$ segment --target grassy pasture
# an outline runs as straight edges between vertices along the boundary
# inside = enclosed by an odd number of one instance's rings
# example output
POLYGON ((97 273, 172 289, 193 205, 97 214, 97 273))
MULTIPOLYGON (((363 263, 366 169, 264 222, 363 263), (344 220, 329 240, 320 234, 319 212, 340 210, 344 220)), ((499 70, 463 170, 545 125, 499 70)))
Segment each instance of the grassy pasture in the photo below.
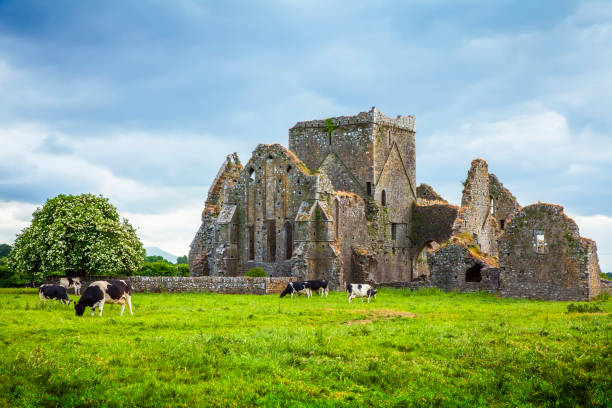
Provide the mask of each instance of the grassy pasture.
POLYGON ((442 293, 436 290, 410 291, 383 289, 371 305, 356 300, 349 306, 344 293, 330 293, 329 299, 280 299, 276 296, 196 294, 134 294, 135 315, 119 317, 119 305, 105 305, 104 316, 75 317, 73 307, 53 302, 39 302, 36 290, 0 288, 0 406, 302 406, 484 406, 503 407, 526 406, 612 406, 612 300, 597 302, 600 313, 566 313, 568 303, 504 299, 485 294, 442 293))

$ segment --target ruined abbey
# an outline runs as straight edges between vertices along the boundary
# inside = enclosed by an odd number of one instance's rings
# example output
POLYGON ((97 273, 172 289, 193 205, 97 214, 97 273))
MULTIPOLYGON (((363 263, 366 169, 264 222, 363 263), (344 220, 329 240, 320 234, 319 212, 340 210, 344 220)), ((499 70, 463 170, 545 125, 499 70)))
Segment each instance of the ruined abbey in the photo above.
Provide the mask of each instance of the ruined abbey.
POLYGON ((505 296, 566 300, 589 300, 601 292, 600 273, 595 242, 580 236, 576 223, 565 215, 561 206, 541 203, 521 207, 514 197, 489 170, 483 159, 473 160, 465 183, 460 207, 450 204, 427 185, 416 185, 415 117, 411 116, 388 117, 374 108, 360 114, 297 123, 289 131, 289 149, 278 144, 257 146, 245 167, 235 154, 228 156, 210 187, 202 214, 202 223, 191 245, 189 256, 190 275, 242 276, 252 267, 262 267, 270 277, 294 277, 298 279, 326 278, 334 289, 342 289, 346 282, 363 282, 410 287, 431 286, 460 291, 486 290, 505 296))

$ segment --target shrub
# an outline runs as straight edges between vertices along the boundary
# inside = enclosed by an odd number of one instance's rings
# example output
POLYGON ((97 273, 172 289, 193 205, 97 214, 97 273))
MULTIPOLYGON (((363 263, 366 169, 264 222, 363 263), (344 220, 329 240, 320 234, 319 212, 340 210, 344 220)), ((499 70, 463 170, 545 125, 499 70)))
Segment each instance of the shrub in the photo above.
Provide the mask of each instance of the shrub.
POLYGON ((597 313, 602 312, 598 305, 594 304, 575 304, 573 303, 567 306, 567 313, 597 313))
POLYGON ((253 267, 255 268, 251 268, 245 275, 247 277, 267 277, 267 274, 263 268, 259 267, 253 267))

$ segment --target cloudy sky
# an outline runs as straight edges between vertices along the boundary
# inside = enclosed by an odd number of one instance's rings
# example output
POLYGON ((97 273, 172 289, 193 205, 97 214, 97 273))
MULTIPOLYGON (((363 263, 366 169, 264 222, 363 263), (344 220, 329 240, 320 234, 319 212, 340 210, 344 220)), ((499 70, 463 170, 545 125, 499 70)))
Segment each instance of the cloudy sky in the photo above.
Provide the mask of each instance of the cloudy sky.
POLYGON ((198 225, 207 189, 226 154, 237 151, 244 163, 258 142, 287 144, 287 130, 297 121, 357 113, 375 106, 389 116, 412 114, 417 116, 417 181, 428 183, 451 202, 457 203, 471 159, 481 157, 524 206, 538 201, 560 203, 578 223, 583 235, 597 240, 602 270, 612 271, 612 19, 612 2, 542 1, 456 1, 428 0, 379 2, 355 0, 340 2, 310 0, 278 1, 109 1, 101 2, 0 0, 0 242, 12 243, 16 234, 29 223, 33 209, 59 193, 99 193, 110 198, 121 214, 136 226, 145 246, 158 246, 177 255, 185 254, 198 225))

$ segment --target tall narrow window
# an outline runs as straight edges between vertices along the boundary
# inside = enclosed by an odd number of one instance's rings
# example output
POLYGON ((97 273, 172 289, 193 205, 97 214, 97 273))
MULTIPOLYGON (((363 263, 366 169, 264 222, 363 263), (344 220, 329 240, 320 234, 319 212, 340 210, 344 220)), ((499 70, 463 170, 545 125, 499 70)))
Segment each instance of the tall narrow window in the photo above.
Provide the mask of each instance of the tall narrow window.
POLYGON ((249 181, 252 182, 253 182, 255 178, 254 173, 255 170, 251 167, 250 169, 249 167, 249 181))
POLYGON ((292 255, 293 247, 293 239, 292 224, 288 221, 284 224, 285 242, 286 246, 285 251, 285 259, 291 259, 292 255))
POLYGON ((372 194, 371 182, 367 182, 366 185, 366 192, 368 196, 371 196, 372 194))
POLYGON ((339 207, 340 205, 338 200, 336 200, 335 203, 335 220, 334 218, 335 226, 335 238, 338 239, 339 239, 339 207))
POLYGON ((274 262, 276 259, 276 235, 275 220, 266 220, 267 238, 267 262, 274 262))
POLYGON ((544 233, 545 232, 536 230, 535 232, 534 230, 535 240, 535 246, 534 244, 537 253, 545 253, 546 251, 546 242, 544 233))
POLYGON ((503 230, 504 230, 505 222, 506 221, 502 219, 501 221, 500 219, 500 229, 503 230))
POLYGON ((254 260, 255 258, 255 251, 254 226, 250 226, 249 228, 248 226, 248 240, 249 244, 248 249, 248 259, 250 260, 254 260))
POLYGON ((388 143, 390 146, 392 142, 391 135, 391 130, 389 130, 388 133, 388 143))
POLYGON ((397 234, 397 223, 392 223, 391 226, 391 230, 392 240, 396 240, 397 234))
POLYGON ((495 212, 494 201, 493 197, 490 197, 490 214, 493 215, 494 215, 495 212))
POLYGON ((383 207, 386 206, 386 194, 385 190, 382 190, 381 197, 381 204, 383 207))

